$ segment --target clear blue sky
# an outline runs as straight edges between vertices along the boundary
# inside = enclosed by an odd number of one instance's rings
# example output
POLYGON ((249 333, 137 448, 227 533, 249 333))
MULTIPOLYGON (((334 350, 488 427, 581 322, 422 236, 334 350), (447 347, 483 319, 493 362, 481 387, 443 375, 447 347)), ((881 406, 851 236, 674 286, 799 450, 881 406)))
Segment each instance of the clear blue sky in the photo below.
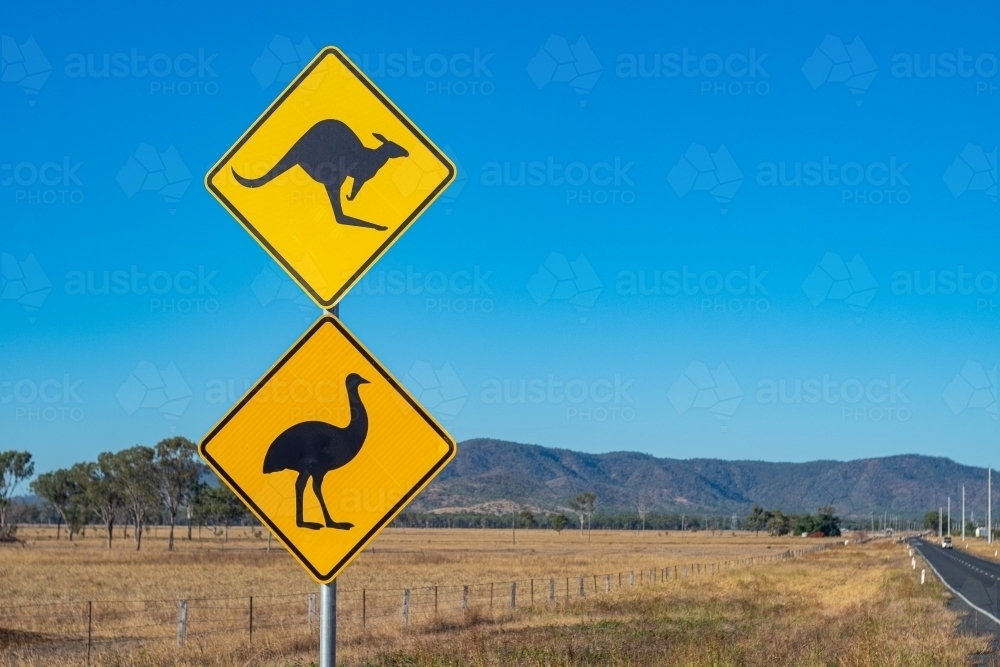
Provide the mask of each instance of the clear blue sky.
POLYGON ((438 416, 457 439, 486 436, 596 452, 627 449, 663 456, 781 460, 844 459, 912 452, 948 456, 968 464, 997 465, 997 333, 1000 311, 996 148, 1000 140, 997 8, 891 3, 772 8, 735 3, 660 6, 580 4, 414 5, 407 9, 361 3, 148 4, 99 13, 78 4, 53 10, 22 1, 0 8, 4 69, 0 91, 0 236, 4 281, 0 310, 0 447, 31 450, 40 471, 177 433, 198 440, 320 313, 203 187, 202 177, 315 51, 338 45, 460 166, 460 178, 342 302, 344 321, 438 416))

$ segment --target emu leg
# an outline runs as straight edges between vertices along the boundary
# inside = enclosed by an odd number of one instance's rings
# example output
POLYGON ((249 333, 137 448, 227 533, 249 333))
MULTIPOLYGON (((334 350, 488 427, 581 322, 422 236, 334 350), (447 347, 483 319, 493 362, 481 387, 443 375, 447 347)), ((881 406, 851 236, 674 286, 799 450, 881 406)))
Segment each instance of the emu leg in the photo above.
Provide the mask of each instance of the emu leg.
POLYGON ((325 185, 333 210, 335 219, 339 224, 355 226, 374 229, 381 231, 387 230, 387 227, 366 221, 346 215, 343 211, 340 199, 340 191, 342 183, 329 183, 325 185))
POLYGON ((348 530, 353 528, 353 524, 346 522, 337 522, 332 519, 327 509, 322 493, 322 476, 313 476, 313 488, 316 495, 319 500, 325 519, 326 527, 343 530, 348 530))
MULTIPOLYGON (((310 529, 314 530, 318 530, 322 528, 321 524, 313 522, 306 522, 303 518, 303 494, 310 475, 305 472, 300 472, 296 480, 295 486, 296 496, 296 523, 298 527, 310 529)), ((322 505, 322 497, 320 501, 322 505)))

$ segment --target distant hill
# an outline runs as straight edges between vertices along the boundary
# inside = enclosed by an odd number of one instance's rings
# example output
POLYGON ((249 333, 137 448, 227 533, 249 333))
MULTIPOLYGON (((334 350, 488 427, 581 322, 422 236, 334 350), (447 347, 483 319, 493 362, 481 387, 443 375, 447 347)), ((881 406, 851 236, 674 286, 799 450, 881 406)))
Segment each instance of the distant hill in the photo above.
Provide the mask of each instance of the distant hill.
POLYGON ((457 457, 413 504, 412 510, 446 512, 467 510, 490 512, 503 500, 546 511, 564 507, 568 499, 587 490, 597 494, 599 512, 632 511, 641 496, 652 511, 679 512, 744 513, 754 504, 790 512, 811 512, 821 505, 832 504, 842 516, 865 515, 872 511, 914 516, 944 505, 950 493, 954 516, 961 516, 961 486, 966 485, 966 511, 985 516, 987 469, 960 465, 947 458, 907 455, 849 461, 817 461, 802 463, 779 463, 709 459, 670 460, 633 452, 593 454, 490 439, 474 439, 460 443, 457 457))

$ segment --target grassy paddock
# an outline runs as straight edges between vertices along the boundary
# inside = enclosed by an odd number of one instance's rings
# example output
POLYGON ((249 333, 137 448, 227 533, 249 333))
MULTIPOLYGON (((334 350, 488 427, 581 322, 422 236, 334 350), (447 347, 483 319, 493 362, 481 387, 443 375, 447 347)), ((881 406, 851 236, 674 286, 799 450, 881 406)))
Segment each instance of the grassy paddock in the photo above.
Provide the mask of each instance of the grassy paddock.
MULTIPOLYGON (((476 529, 412 529, 386 529, 368 550, 362 553, 338 580, 342 589, 397 589, 510 581, 515 579, 584 576, 603 573, 710 563, 738 558, 761 557, 787 550, 816 546, 821 540, 724 532, 647 532, 641 536, 629 531, 593 531, 589 538, 578 531, 518 530, 513 542, 510 530, 476 529)), ((228 543, 205 528, 200 539, 186 541, 186 531, 179 531, 176 553, 167 553, 165 527, 144 536, 142 550, 136 553, 133 541, 121 539, 119 528, 110 551, 104 547, 105 531, 91 527, 84 538, 54 541, 55 528, 24 526, 17 533, 29 546, 0 545, 0 599, 14 603, 44 600, 149 599, 269 595, 314 591, 316 586, 275 540, 270 554, 266 552, 267 538, 253 535, 261 529, 230 528, 228 543)))
POLYGON ((935 580, 921 587, 918 574, 910 570, 904 547, 879 543, 826 551, 772 566, 732 570, 719 576, 629 591, 572 605, 547 618, 514 619, 502 628, 467 628, 444 644, 435 637, 416 638, 407 649, 377 656, 369 664, 382 666, 423 665, 598 665, 755 666, 791 665, 861 667, 968 665, 970 655, 988 650, 986 639, 954 636, 955 616, 945 608, 945 591, 935 580))
MULTIPOLYGON (((745 562, 820 544, 820 540, 743 534, 594 532, 588 540, 575 531, 518 531, 514 544, 509 531, 487 530, 388 530, 340 578, 340 655, 352 664, 386 665, 843 665, 961 665, 968 654, 984 648, 982 640, 955 637, 953 619, 937 582, 921 587, 901 545, 876 544, 842 547, 769 564, 750 565, 745 562), (408 627, 402 628, 400 593, 411 588, 408 627), (510 581, 517 580, 516 609, 509 610, 510 581), (550 578, 557 580, 555 601, 548 600, 550 578), (584 598, 579 596, 580 577, 584 578, 584 598)), ((86 601, 92 601, 93 664, 120 667, 155 665, 308 665, 316 655, 316 632, 308 626, 308 595, 317 589, 289 557, 248 530, 231 529, 228 544, 204 531, 202 540, 179 541, 176 553, 166 553, 163 528, 136 553, 131 543, 117 539, 114 550, 103 549, 103 531, 90 530, 84 540, 54 542, 48 529, 28 527, 19 533, 29 547, 0 546, 0 666, 81 665, 85 655, 86 601), (185 648, 176 649, 177 599, 189 599, 189 632, 185 648), (249 636, 249 596, 254 596, 254 636, 249 636), (24 606, 55 601, 63 605, 24 606)))

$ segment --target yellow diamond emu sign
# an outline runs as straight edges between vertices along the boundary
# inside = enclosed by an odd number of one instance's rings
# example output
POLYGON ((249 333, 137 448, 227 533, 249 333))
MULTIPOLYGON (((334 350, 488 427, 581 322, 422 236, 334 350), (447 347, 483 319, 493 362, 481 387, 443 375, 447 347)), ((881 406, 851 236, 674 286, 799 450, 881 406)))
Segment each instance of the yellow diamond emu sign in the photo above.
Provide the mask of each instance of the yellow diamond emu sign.
POLYGON ((298 341, 201 442, 200 452, 209 465, 321 584, 332 581, 454 456, 457 450, 452 439, 335 317, 325 315, 298 341))
POLYGON ((320 52, 208 174, 205 185, 322 308, 331 308, 431 203, 456 176, 453 164, 338 48, 329 47, 320 52))

